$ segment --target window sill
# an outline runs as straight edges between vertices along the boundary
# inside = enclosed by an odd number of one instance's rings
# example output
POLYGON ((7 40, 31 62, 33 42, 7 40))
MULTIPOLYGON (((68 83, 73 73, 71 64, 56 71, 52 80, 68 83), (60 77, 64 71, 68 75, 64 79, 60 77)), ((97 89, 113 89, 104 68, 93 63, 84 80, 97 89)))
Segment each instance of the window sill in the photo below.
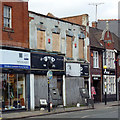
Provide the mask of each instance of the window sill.
POLYGON ((81 61, 85 61, 85 59, 81 59, 79 58, 76 60, 81 61))
POLYGON ((72 58, 66 57, 68 58, 65 59, 70 60, 75 60, 72 58))
POLYGON ((14 30, 11 28, 3 27, 2 31, 3 30, 5 32, 9 32, 14 33, 14 30))

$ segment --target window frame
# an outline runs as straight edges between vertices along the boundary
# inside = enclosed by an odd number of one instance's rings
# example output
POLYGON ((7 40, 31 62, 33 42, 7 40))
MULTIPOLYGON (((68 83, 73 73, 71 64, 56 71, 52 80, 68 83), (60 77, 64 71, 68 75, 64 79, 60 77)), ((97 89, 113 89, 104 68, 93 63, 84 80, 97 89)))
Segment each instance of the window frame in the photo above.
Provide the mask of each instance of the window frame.
POLYGON ((66 35, 66 57, 69 58, 73 58, 73 43, 72 36, 66 35), (68 38, 70 38, 71 42, 70 47, 68 43, 68 38), (70 56, 69 57, 68 50, 71 46, 70 56))
MULTIPOLYGON (((115 82, 116 77, 114 76, 107 76, 106 79, 106 83, 107 89, 106 87, 107 92, 106 90, 107 94, 116 94, 116 80, 115 82)), ((103 83, 103 89, 104 91, 103 91, 105 95, 105 85, 104 86, 105 81, 105 77, 104 76, 103 83)))
POLYGON ((4 4, 3 13, 3 19, 4 23, 3 21, 3 26, 7 28, 12 28, 12 7, 5 5, 4 4), (6 13, 5 14, 5 12, 6 12, 6 13))
POLYGON ((97 51, 93 51, 93 68, 99 68, 99 52, 97 51))
MULTIPOLYGON (((107 48, 106 53, 106 62, 107 68, 115 69, 115 62, 114 64, 115 58, 115 52, 112 50, 108 50, 107 48)), ((105 61, 104 63, 105 59, 105 53, 103 51, 103 66, 105 65, 105 61)))

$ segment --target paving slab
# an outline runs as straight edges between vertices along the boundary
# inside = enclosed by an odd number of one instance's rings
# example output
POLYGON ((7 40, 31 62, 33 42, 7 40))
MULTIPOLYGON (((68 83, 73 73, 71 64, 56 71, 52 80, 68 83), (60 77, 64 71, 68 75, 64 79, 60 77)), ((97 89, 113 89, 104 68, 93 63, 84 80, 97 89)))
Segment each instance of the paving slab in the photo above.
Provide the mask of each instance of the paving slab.
MULTIPOLYGON (((83 106, 81 107, 75 107, 61 108, 56 108, 52 110, 51 111, 51 112, 46 111, 48 110, 44 110, 30 111, 17 112, 16 110, 16 112, 6 113, 2 114, 2 116, 3 120, 5 119, 5 120, 10 119, 14 120, 12 119, 17 119, 31 117, 40 116, 53 114, 57 114, 67 112, 79 111, 91 109, 93 108, 87 106, 83 106)), ((108 102, 106 106, 103 102, 101 103, 95 103, 94 108, 97 109, 101 109, 115 105, 117 105, 120 103, 117 101, 113 101, 115 102, 108 102)))

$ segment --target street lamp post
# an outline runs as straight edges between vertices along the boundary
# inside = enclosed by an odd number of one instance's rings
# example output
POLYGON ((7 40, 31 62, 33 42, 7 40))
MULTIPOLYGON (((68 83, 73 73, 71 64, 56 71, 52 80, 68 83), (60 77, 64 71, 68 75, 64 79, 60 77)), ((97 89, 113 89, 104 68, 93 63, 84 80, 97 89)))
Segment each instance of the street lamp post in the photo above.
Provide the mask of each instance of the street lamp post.
MULTIPOLYGON (((105 105, 107 105, 107 94, 106 91, 107 93, 106 87, 107 89, 106 84, 106 75, 105 75, 104 76, 105 80, 104 85, 105 83, 105 105)), ((105 64, 104 68, 105 72, 104 70, 104 74, 107 74, 106 73, 107 66, 105 64)))
POLYGON ((105 39, 104 42, 104 67, 103 65, 104 70, 104 74, 105 82, 104 81, 105 87, 105 105, 107 105, 107 90, 106 83, 107 85, 106 80, 106 68, 107 70, 106 61, 106 48, 105 39))

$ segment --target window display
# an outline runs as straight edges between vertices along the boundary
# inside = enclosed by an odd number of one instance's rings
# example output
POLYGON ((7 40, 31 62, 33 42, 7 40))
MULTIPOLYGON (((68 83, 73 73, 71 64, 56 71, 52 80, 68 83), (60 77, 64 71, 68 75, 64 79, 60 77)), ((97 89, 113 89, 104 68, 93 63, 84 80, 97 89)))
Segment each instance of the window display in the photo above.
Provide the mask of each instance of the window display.
POLYGON ((2 74, 2 106, 3 110, 16 109, 21 108, 25 108, 25 75, 23 74, 2 74))

